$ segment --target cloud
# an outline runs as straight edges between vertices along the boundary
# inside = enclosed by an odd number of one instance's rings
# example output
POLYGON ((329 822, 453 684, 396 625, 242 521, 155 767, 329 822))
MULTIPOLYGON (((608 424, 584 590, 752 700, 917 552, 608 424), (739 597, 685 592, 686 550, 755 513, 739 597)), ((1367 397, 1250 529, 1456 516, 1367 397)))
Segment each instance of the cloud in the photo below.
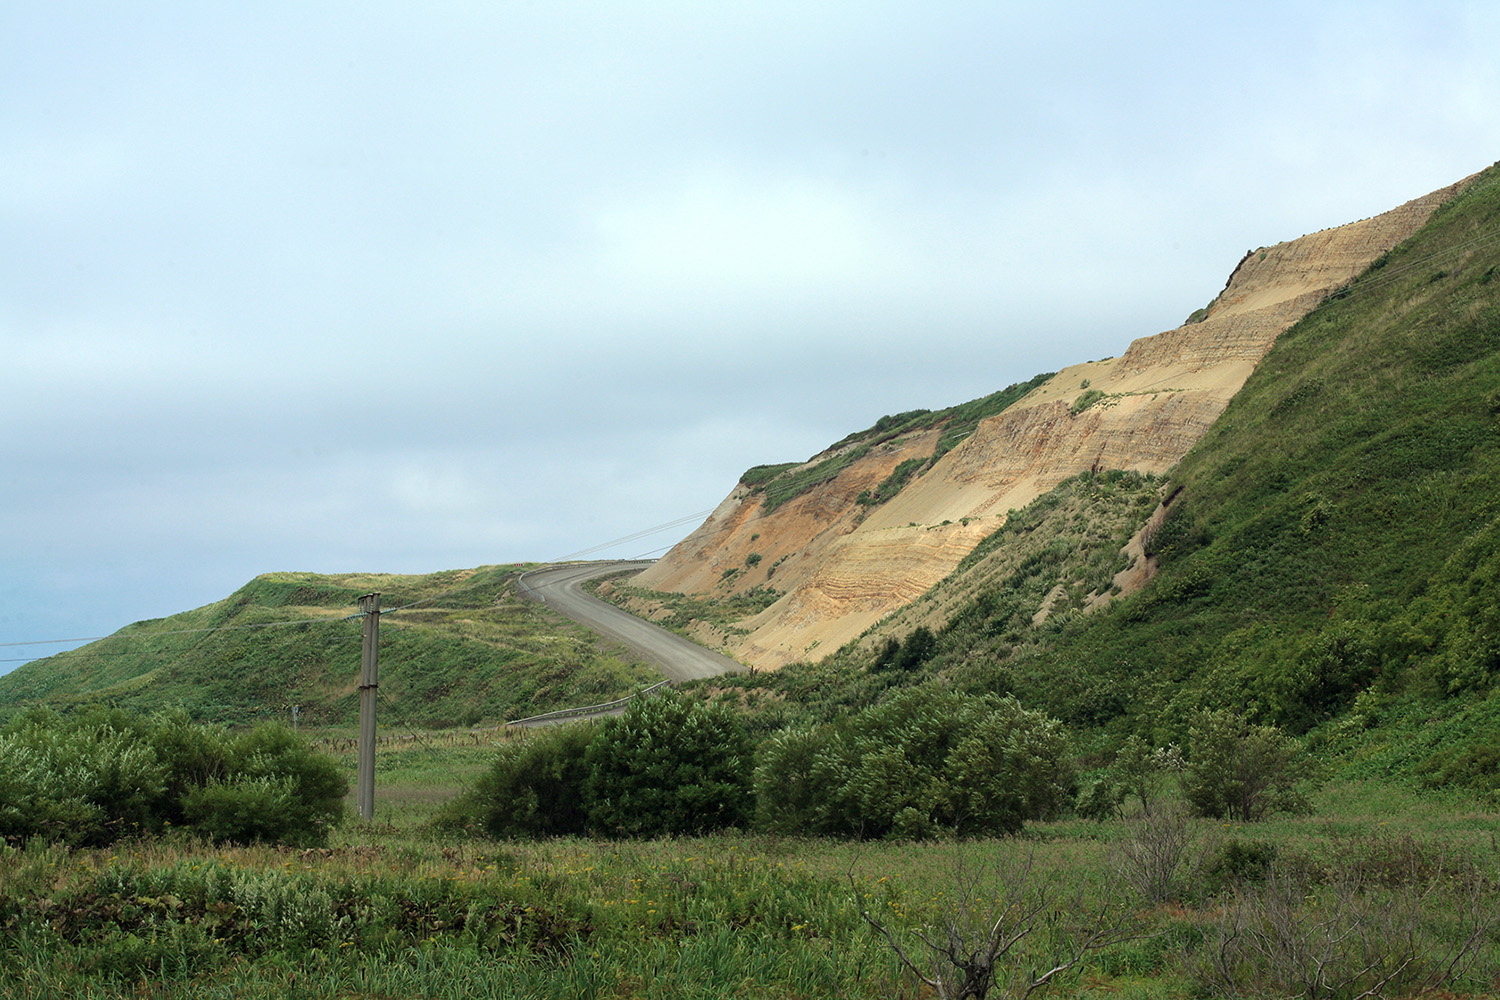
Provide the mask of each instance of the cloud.
POLYGON ((902 270, 901 248, 879 230, 876 209, 848 190, 807 177, 753 178, 713 169, 695 173, 668 190, 652 191, 642 202, 607 208, 596 219, 602 272, 615 282, 663 304, 705 297, 716 304, 827 289, 895 277, 902 270))
POLYGON ((0 482, 8 517, 0 520, 0 642, 99 631, 217 599, 255 573, 286 568, 413 571, 558 556, 714 506, 748 465, 803 458, 885 413, 957 403, 1170 327, 1214 295, 1244 249, 1374 214, 1485 166, 1500 120, 1500 67, 1489 50, 1500 12, 1484 3, 1228 7, 872 3, 626 6, 579 1, 550 4, 301 5, 10 5, 0 16, 10 55, 0 68, 0 222, 9 250, 0 266, 0 482))

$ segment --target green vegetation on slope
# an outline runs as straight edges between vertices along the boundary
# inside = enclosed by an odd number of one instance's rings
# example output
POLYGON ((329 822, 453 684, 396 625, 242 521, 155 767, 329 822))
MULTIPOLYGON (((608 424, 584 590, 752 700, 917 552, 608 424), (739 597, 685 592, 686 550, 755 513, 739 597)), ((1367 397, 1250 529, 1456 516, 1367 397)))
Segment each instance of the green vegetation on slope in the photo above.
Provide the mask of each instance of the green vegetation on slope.
POLYGON ((972 693, 1007 693, 1068 722, 1104 755, 1134 732, 1158 746, 1185 741, 1198 709, 1228 708, 1312 739, 1314 748, 1362 774, 1393 776, 1416 787, 1463 785, 1494 796, 1484 762, 1500 760, 1500 369, 1500 169, 1491 168, 1433 216, 1427 226, 1281 337, 1219 420, 1170 476, 1168 519, 1147 543, 1160 572, 1144 590, 1087 613, 1083 607, 1121 565, 1119 548, 1156 500, 1116 476, 1107 496, 1078 507, 1094 480, 1077 479, 1019 512, 927 597, 876 626, 869 636, 816 665, 792 664, 774 675, 719 682, 773 691, 780 722, 827 718, 886 699, 890 690, 936 680, 972 693))
POLYGON ((766 513, 832 479, 876 446, 901 436, 942 426, 944 431, 931 455, 895 474, 862 502, 871 505, 890 500, 913 475, 930 467, 946 453, 973 433, 980 421, 1004 411, 1056 373, 1042 373, 1023 383, 1018 383, 979 399, 937 411, 921 409, 881 417, 871 428, 848 435, 828 449, 833 455, 816 464, 794 463, 756 466, 746 472, 739 481, 742 485, 763 493, 762 507, 766 513))
POLYGON ((1366 710, 1418 701, 1445 712, 1471 705, 1492 691, 1500 666, 1495 593, 1500 569, 1500 422, 1494 402, 1500 364, 1500 172, 1493 168, 1437 213, 1423 230, 1282 336, 1216 424, 1173 473, 1170 517, 1149 545, 1163 569, 1148 591, 1062 633, 1051 652, 1025 667, 1049 706, 1077 723, 1118 720, 1168 736, 1197 705, 1245 707, 1262 720, 1303 732, 1347 711, 1361 694, 1366 710))
POLYGON ((107 640, 27 665, 0 679, 0 714, 30 703, 56 707, 99 702, 147 712, 180 704, 195 718, 234 723, 289 716, 290 706, 300 706, 300 719, 311 724, 350 723, 357 717, 362 621, 355 616, 360 595, 381 592, 380 705, 393 725, 467 725, 613 699, 657 678, 655 671, 600 643, 591 633, 516 595, 513 579, 526 567, 502 566, 417 576, 272 573, 257 578, 222 601, 164 619, 133 624, 107 640))
POLYGON ((1084 616, 1089 603, 1111 593, 1114 576, 1131 564, 1121 551, 1159 504, 1161 482, 1149 475, 1114 470, 1071 477, 1021 510, 1010 512, 1004 525, 981 542, 948 577, 911 605, 894 612, 855 641, 816 664, 794 663, 774 673, 717 678, 712 684, 760 695, 750 701, 764 705, 762 727, 831 720, 879 702, 895 691, 936 678, 974 693, 1013 694, 1029 706, 1037 703, 1035 692, 1008 674, 1008 664, 1047 650, 1060 631, 1084 616))
MULTIPOLYGON (((748 590, 719 597, 653 590, 627 584, 616 578, 605 587, 590 587, 596 595, 623 608, 637 607, 639 615, 666 629, 691 638, 697 634, 705 644, 703 633, 715 633, 722 643, 729 636, 747 634, 747 630, 735 624, 763 611, 783 595, 771 587, 755 586, 748 590)), ((721 578, 721 584, 733 582, 734 574, 721 578)))
MULTIPOLYGON (((1139 731, 1156 745, 1184 741, 1194 711, 1224 706, 1297 733, 1314 732, 1316 747, 1416 784, 1462 783, 1483 790, 1482 761, 1500 758, 1500 694, 1500 267, 1500 171, 1492 168, 1436 214, 1423 230, 1282 336, 1216 424, 1171 475, 1169 518, 1148 544, 1161 570, 1146 589, 1090 614, 1080 614, 1076 564, 1088 551, 1115 559, 1118 537, 1067 540, 1046 498, 1006 525, 993 544, 1027 552, 1025 566, 983 587, 937 633, 920 671, 904 677, 876 669, 879 651, 850 649, 818 666, 793 665, 772 681, 790 700, 831 710, 876 698, 887 685, 917 683, 934 676, 973 692, 1009 692, 1089 733, 1102 750, 1139 731), (1073 612, 1032 622, 1040 590, 1063 585, 1073 612), (1444 748, 1430 734, 1440 727, 1461 742, 1444 748), (1041 545, 1026 551, 1028 523, 1041 545)), ((940 587, 953 587, 970 569, 963 567, 940 587)))

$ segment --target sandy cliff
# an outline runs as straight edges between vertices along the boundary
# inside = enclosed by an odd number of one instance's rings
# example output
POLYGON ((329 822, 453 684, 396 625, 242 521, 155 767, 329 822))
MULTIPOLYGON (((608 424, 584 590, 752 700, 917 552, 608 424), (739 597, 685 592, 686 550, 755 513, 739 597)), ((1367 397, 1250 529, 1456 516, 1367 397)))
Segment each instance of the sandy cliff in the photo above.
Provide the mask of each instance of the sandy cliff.
POLYGON ((786 592, 762 613, 739 624, 746 632, 725 650, 742 662, 765 668, 826 655, 936 584, 1007 515, 1063 480, 1092 468, 1164 472, 1174 465, 1211 425, 1281 332, 1419 228, 1462 184, 1433 193, 1379 216, 1247 253, 1201 321, 1134 341, 1120 357, 1066 368, 1007 410, 982 422, 975 432, 884 505, 866 509, 855 498, 878 485, 902 460, 932 455, 940 431, 930 430, 883 443, 820 486, 765 514, 761 496, 740 485, 700 528, 634 581, 651 589, 710 594, 765 585, 786 592))

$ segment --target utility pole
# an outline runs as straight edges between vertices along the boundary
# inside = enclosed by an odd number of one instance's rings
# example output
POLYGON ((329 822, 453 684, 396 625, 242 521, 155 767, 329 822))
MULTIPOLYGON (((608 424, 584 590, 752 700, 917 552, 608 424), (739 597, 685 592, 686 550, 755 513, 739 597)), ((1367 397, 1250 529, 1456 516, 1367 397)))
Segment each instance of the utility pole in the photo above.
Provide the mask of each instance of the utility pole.
POLYGON ((361 673, 359 688, 360 717, 357 786, 357 807, 360 817, 365 820, 373 819, 374 803, 375 739, 376 729, 375 712, 378 683, 378 648, 380 608, 380 593, 373 593, 360 598, 359 607, 364 616, 361 673))

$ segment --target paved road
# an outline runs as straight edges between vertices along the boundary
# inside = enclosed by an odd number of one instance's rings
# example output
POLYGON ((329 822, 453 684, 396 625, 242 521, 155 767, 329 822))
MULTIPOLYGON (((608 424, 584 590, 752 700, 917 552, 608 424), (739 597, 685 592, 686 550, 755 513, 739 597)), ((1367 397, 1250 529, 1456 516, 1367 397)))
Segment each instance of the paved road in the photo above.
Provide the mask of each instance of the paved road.
POLYGON ((741 671, 745 668, 736 661, 626 612, 583 591, 582 584, 587 580, 625 570, 642 570, 652 563, 612 561, 550 567, 529 571, 521 576, 519 586, 523 595, 544 601, 553 610, 623 644, 647 661, 655 665, 672 681, 685 681, 741 671))

